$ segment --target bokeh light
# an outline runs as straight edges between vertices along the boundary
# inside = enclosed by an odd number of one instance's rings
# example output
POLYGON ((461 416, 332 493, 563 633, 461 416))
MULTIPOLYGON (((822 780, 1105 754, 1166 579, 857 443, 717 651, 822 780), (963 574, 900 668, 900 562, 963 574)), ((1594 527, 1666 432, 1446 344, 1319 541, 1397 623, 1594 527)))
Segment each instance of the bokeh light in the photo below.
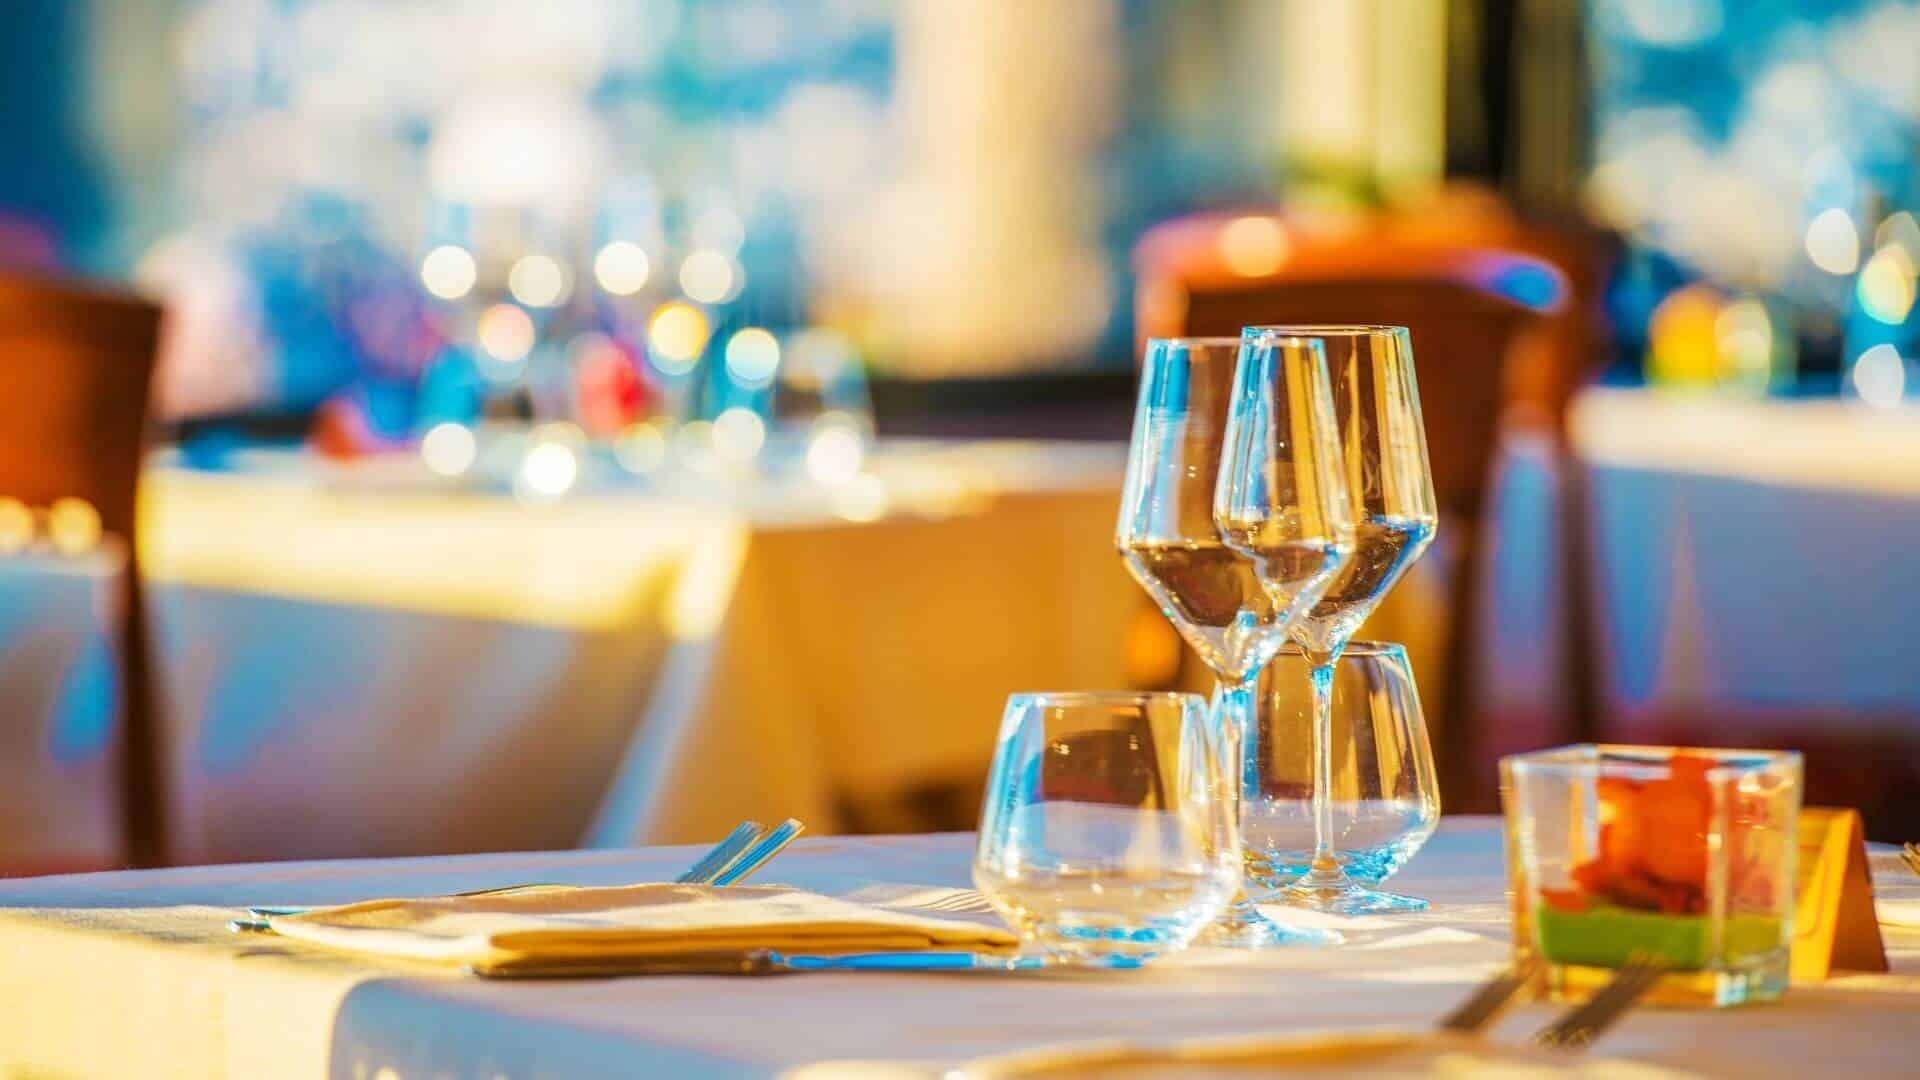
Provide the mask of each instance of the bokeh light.
POLYGON ((482 348, 495 359, 510 363, 526 358, 535 343, 536 329, 530 316, 518 306, 510 303, 500 303, 490 307, 481 313, 476 325, 476 337, 482 348))
POLYGON ((562 423, 546 425, 534 431, 532 443, 521 461, 516 487, 524 495, 542 499, 554 499, 564 495, 574 487, 580 474, 580 448, 584 443, 584 436, 576 426, 562 423))
POLYGON ((564 301, 569 290, 568 273, 559 261, 548 255, 535 253, 523 256, 515 261, 509 273, 508 288, 513 297, 528 306, 542 308, 557 306, 564 301))
POLYGON ((54 501, 49 509, 47 523, 48 536, 54 548, 65 555, 74 556, 86 553, 98 545, 102 532, 101 518, 94 506, 85 500, 72 497, 64 497, 54 501))
POLYGON ((736 332, 728 341, 725 351, 725 364, 728 374, 739 384, 749 387, 764 386, 772 380, 778 368, 781 354, 778 340, 767 330, 757 327, 749 327, 736 332))
POLYGON ((1234 220, 1227 225, 1220 235, 1220 254, 1229 269, 1239 275, 1252 277, 1270 274, 1280 269, 1288 256, 1288 242, 1282 226, 1272 218, 1263 216, 1246 216, 1234 220))
POLYGON ((864 463, 865 447, 861 432, 856 422, 842 414, 823 414, 816 423, 806 450, 805 463, 808 474, 818 483, 827 487, 836 487, 849 481, 859 474, 864 463))
POLYGON ((1863 401, 1874 407, 1889 408, 1899 404, 1905 392, 1905 364, 1897 349, 1890 344, 1878 344, 1864 351, 1855 361, 1851 375, 1854 387, 1863 401))
POLYGON ((594 274, 601 288, 612 296, 631 296, 645 287, 650 277, 651 263, 646 251, 637 243, 622 240, 611 242, 601 248, 594 261, 594 274))
POLYGON ((691 252, 682 263, 679 274, 679 282, 682 290, 690 299, 707 304, 721 303, 735 295, 743 283, 743 275, 735 262, 728 256, 716 250, 702 249, 691 252))
POLYGON ((457 300, 469 294, 477 280, 477 267, 473 256, 463 248, 453 245, 442 245, 431 250, 423 257, 420 269, 422 284, 431 295, 446 300, 457 300))
POLYGON ((752 409, 736 406, 723 411, 713 420, 712 443, 715 454, 724 460, 735 463, 744 463, 756 457, 764 446, 766 438, 766 425, 764 419, 752 409))
POLYGON ((1829 273, 1839 275, 1850 274, 1859 267, 1859 234, 1852 217, 1840 208, 1830 208, 1817 215, 1810 223, 1805 235, 1805 250, 1815 266, 1829 273))
POLYGON ((435 474, 447 477, 457 477, 467 472, 477 457, 477 442, 474 432, 464 425, 453 422, 443 422, 429 429, 421 439, 421 456, 426 467, 435 474))
POLYGON ((1900 325, 1905 321, 1915 302, 1915 267, 1904 248, 1896 245, 1882 248, 1874 254, 1860 273, 1857 283, 1857 295, 1861 308, 1869 317, 1887 325, 1900 325))
POLYGON ((615 446, 616 458, 622 467, 637 475, 651 474, 663 466, 667 455, 667 439, 658 425, 648 422, 632 424, 622 435, 615 446))
POLYGON ((1770 372, 1773 344, 1772 323, 1765 307, 1759 300, 1749 298, 1728 304, 1720 312, 1715 323, 1715 334, 1718 353, 1724 366, 1734 372, 1753 377, 1764 377, 1770 372))
POLYGON ((706 346, 710 331, 708 319, 697 307, 676 301, 662 305, 654 314, 649 324, 648 337, 651 358, 658 369, 669 375, 682 375, 692 370, 706 346))
POLYGON ((13 554, 23 551, 31 544, 35 529, 33 513, 27 505, 19 499, 10 497, 0 497, 0 553, 13 554))

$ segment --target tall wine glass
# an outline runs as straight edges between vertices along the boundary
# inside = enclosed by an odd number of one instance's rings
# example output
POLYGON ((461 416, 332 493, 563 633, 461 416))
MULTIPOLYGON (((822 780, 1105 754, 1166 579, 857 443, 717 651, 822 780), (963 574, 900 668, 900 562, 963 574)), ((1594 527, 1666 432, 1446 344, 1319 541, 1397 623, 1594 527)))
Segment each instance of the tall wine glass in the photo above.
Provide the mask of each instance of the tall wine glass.
POLYGON ((1312 339, 1322 343, 1330 371, 1353 528, 1354 554, 1305 616, 1290 624, 1289 634, 1307 656, 1313 698, 1314 780, 1311 795, 1317 841, 1310 870, 1280 895, 1290 903, 1341 914, 1423 910, 1427 901, 1369 889, 1349 876, 1335 847, 1332 806, 1332 696, 1335 665, 1350 639, 1388 591, 1431 543, 1438 520, 1408 329, 1403 327, 1327 325, 1246 328, 1242 339, 1257 351, 1261 342, 1312 339))
MULTIPOLYGON (((1271 550, 1291 552, 1294 575, 1263 584, 1252 559, 1229 545, 1215 524, 1213 502, 1223 480, 1223 439, 1235 414, 1234 373, 1244 346, 1234 338, 1152 340, 1148 343, 1115 543, 1129 570, 1218 679, 1214 720, 1233 745, 1230 760, 1240 761, 1241 735, 1253 721, 1254 684, 1261 669, 1286 642, 1287 628, 1320 597, 1351 547, 1326 363, 1317 341, 1275 341, 1257 346, 1256 367, 1286 372, 1286 378, 1261 400, 1257 419, 1297 433, 1289 455, 1268 460, 1257 484, 1275 513, 1291 523, 1271 525, 1271 550)), ((1281 926, 1261 916, 1243 891, 1202 938, 1209 943, 1249 948, 1280 944, 1332 943, 1336 935, 1281 926)), ((1236 822, 1242 784, 1228 784, 1236 822)))

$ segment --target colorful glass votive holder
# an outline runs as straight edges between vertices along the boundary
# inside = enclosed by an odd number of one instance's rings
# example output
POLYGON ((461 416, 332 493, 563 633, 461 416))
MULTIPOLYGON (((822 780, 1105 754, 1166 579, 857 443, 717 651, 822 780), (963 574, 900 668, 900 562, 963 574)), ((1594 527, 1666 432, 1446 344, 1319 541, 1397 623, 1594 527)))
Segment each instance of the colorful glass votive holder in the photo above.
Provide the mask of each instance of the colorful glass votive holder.
POLYGON ((1630 961, 1656 964, 1666 972, 1647 997, 1657 1003, 1725 1006, 1777 998, 1787 987, 1794 912, 1794 867, 1802 770, 1801 756, 1791 752, 1640 747, 1586 744, 1512 756, 1500 762, 1517 962, 1538 962, 1545 993, 1556 999, 1582 999, 1630 961))

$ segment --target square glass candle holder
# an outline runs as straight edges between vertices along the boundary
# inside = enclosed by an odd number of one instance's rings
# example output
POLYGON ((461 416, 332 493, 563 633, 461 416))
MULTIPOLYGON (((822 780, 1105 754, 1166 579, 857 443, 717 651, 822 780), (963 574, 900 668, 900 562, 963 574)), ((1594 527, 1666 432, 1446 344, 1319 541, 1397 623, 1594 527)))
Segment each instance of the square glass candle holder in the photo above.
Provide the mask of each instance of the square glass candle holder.
POLYGON ((1660 748, 1586 744, 1507 757, 1500 762, 1517 963, 1538 962, 1547 995, 1559 999, 1580 999, 1611 978, 1614 969, 1637 957, 1667 971, 1648 997, 1656 1003, 1724 1006, 1776 998, 1787 988, 1794 905, 1793 887, 1802 762, 1793 752, 1660 748))

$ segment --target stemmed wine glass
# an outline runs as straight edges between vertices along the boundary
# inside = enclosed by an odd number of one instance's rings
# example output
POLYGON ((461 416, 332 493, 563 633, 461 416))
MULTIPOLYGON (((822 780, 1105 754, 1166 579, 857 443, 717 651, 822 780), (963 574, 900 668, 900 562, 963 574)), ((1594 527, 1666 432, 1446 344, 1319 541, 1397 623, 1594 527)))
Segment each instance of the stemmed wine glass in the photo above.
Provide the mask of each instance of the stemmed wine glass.
MULTIPOLYGON (((1287 902, 1339 914, 1423 910, 1427 901, 1370 889, 1349 877, 1335 848, 1331 801, 1334 749, 1331 738, 1334 667, 1351 638, 1386 593, 1431 543, 1438 520, 1408 329, 1389 326, 1329 325, 1246 328, 1242 339, 1256 354, 1265 342, 1307 339, 1320 342, 1328 361, 1353 532, 1353 554, 1307 613, 1289 624, 1288 633, 1306 656, 1313 699, 1314 772, 1311 796, 1316 847, 1309 871, 1280 893, 1287 902)), ((1235 449, 1259 456, 1263 450, 1257 443, 1235 449)))
MULTIPOLYGON (((1319 342, 1274 338, 1248 345, 1231 338, 1154 339, 1148 343, 1115 542, 1128 569, 1219 680, 1214 702, 1215 722, 1232 743, 1228 760, 1240 761, 1241 735, 1252 722, 1255 680, 1286 640, 1287 629, 1319 599, 1352 547, 1327 367, 1319 342), (1286 451, 1263 460, 1258 477, 1241 477, 1242 486, 1258 489, 1269 515, 1257 524, 1250 515, 1235 520, 1258 539, 1252 546, 1230 545, 1214 521, 1215 490, 1225 485, 1223 444, 1236 424, 1245 437, 1275 425, 1289 433, 1276 441, 1286 451), (1249 395, 1235 393, 1234 372, 1247 365, 1275 373, 1271 388, 1242 416, 1249 395), (1256 557, 1287 561, 1287 572, 1260 576, 1254 567, 1256 557)), ((1202 939, 1214 944, 1251 948, 1280 944, 1333 943, 1337 934, 1282 927, 1259 914, 1243 890, 1202 939)), ((1236 822, 1242 782, 1228 784, 1236 822)))

